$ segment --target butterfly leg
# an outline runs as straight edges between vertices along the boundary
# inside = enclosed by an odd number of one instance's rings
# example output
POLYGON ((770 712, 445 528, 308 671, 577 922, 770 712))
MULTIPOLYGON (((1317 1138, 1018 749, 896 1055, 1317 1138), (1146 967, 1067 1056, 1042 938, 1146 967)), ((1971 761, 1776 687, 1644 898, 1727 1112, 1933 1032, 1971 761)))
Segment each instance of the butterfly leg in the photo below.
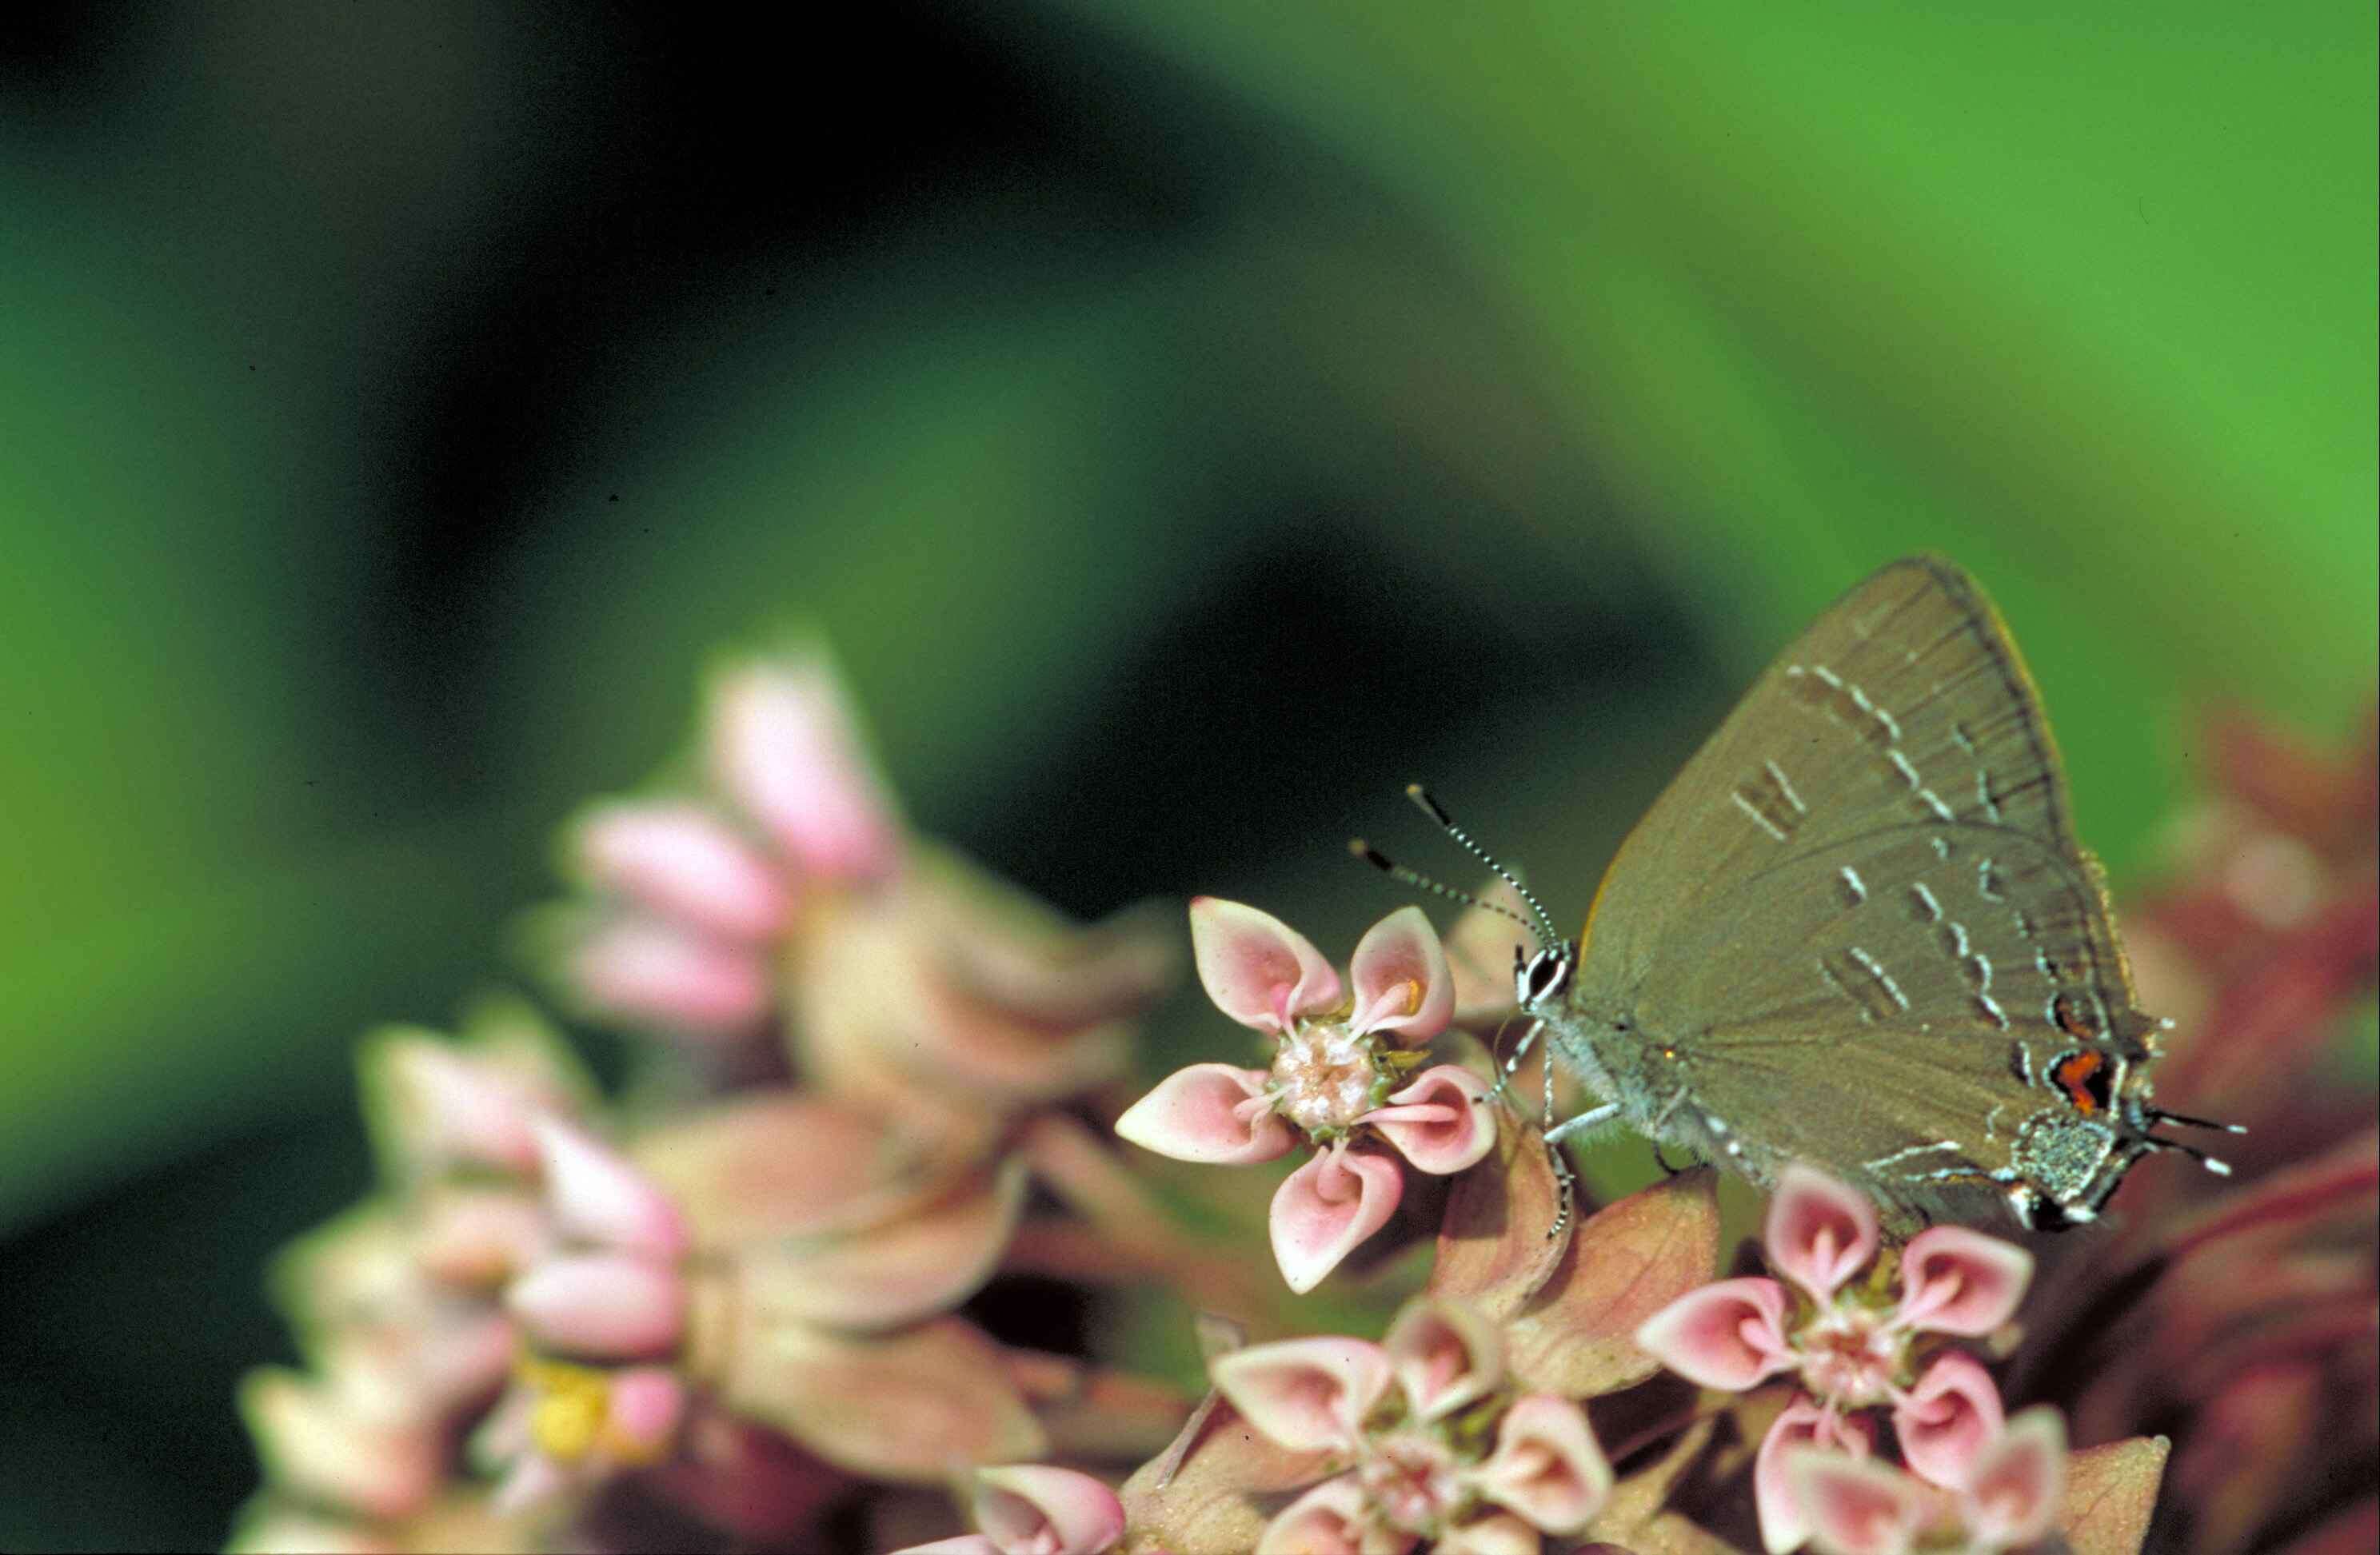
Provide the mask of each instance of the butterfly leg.
POLYGON ((1572 1136, 1595 1128, 1619 1114, 1618 1103, 1607 1103, 1557 1123, 1552 1120, 1552 1092, 1549 1065, 1545 1106, 1546 1124, 1543 1139, 1550 1165, 1557 1180, 1560 1197, 1556 1220, 1546 1235, 1549 1240, 1560 1236, 1570 1225, 1574 1198, 1575 1175, 1561 1142, 1572 1136))
MULTIPOLYGON (((1489 1098, 1500 1100, 1510 1089, 1510 1082, 1543 1029, 1543 1021, 1533 1021, 1524 1033, 1512 1055, 1503 1064, 1488 1092, 1489 1098)), ((1548 1115, 1550 1115, 1550 1091, 1548 1088, 1548 1115)))

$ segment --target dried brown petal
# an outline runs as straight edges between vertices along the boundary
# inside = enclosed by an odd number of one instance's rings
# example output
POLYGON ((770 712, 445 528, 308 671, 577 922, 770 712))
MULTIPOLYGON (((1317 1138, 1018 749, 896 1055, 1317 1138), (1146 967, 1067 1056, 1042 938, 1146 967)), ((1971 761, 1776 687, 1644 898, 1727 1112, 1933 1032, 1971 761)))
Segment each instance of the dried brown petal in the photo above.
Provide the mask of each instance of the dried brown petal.
POLYGON ((2131 1439, 2069 1454, 2066 1495, 2055 1525, 2075 1555, 2137 1555, 2146 1534, 2170 1447, 2167 1438, 2131 1439))
POLYGON ((1122 1489, 1128 1528, 1123 1555, 1244 1555, 1256 1547, 1266 1523, 1299 1490, 1344 1466, 1332 1453, 1289 1452, 1253 1428, 1229 1403, 1210 1394, 1211 1407, 1201 1405, 1166 1453, 1136 1470, 1122 1489))
POLYGON ((1631 1386, 1658 1372, 1660 1363, 1635 1344, 1634 1332, 1646 1319, 1710 1277, 1716 1261, 1718 1231, 1715 1171, 1702 1166, 1678 1175, 1606 1207, 1581 1224, 1550 1278, 1506 1325, 1507 1364, 1523 1386, 1572 1397, 1594 1396, 1631 1386))

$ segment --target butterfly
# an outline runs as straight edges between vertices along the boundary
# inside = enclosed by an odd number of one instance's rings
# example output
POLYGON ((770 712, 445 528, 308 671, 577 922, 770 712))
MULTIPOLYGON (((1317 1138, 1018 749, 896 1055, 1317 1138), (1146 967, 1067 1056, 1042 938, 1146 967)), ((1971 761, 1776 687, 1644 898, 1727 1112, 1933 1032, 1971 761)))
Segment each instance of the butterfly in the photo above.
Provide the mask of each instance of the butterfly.
POLYGON ((2178 1150, 2223 1173, 2223 1163, 2152 1131, 2167 1124, 2233 1128, 2155 1108, 2152 1079, 2165 1022, 2141 1009, 2097 863, 2076 839, 2069 794, 2036 690, 2002 621, 1971 575, 1949 561, 1921 555, 1888 565, 1845 594, 1779 657, 1636 826, 1609 868, 1577 942, 1561 937, 1541 904, 1419 789, 1411 790, 1447 831, 1511 883, 1534 914, 1532 948, 1514 947, 1514 997, 1530 1025, 1506 1075, 1538 1038, 1600 1103, 1557 1122, 1548 1072, 1546 1132, 1549 1146, 1610 1121, 1709 1157, 1766 1187, 1790 1162, 1811 1163, 1869 1192, 1894 1229, 2006 1213, 2030 1230, 2092 1222, 2132 1165, 2150 1152, 2178 1150))

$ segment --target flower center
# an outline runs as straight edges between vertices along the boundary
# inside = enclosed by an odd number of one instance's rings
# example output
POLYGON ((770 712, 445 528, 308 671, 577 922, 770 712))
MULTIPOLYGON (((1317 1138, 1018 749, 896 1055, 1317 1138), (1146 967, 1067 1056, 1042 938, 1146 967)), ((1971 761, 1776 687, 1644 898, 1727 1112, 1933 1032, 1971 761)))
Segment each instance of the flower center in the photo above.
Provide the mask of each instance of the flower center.
POLYGON ((1301 1021, 1281 1040, 1270 1071, 1270 1087, 1281 1115, 1313 1136, 1343 1132, 1373 1107, 1378 1073, 1374 1063, 1372 1040, 1350 1032, 1342 1021, 1301 1021))
POLYGON ((1357 1473, 1366 1497, 1382 1519, 1400 1531, 1431 1537, 1442 1531, 1447 1520, 1461 1511, 1465 1493, 1458 1464, 1450 1449, 1433 1436, 1412 1430, 1397 1430, 1377 1440, 1357 1473))
POLYGON ((1795 1336, 1794 1344, 1802 1357, 1803 1381, 1808 1390, 1839 1409, 1854 1409, 1888 1402, 1903 1359, 1904 1337, 1890 1326, 1888 1314, 1855 1304, 1844 1304, 1824 1313, 1795 1336))

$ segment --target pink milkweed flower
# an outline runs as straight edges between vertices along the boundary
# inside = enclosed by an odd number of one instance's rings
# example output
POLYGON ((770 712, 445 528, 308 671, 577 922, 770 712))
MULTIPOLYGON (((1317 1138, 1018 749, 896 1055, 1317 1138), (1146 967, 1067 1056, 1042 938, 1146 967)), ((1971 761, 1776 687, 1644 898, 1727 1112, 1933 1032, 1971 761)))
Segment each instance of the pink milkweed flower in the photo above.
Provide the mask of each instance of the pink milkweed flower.
POLYGON ((1121 1501, 1105 1483, 1087 1474, 1060 1467, 1026 1465, 979 1468, 974 1474, 970 1510, 979 1532, 905 1548, 892 1555, 1102 1555, 1119 1547, 1125 1530, 1125 1514, 1121 1501))
POLYGON ((1139 915, 1084 930, 906 830, 830 659, 817 647, 731 662, 712 678, 705 703, 700 787, 679 796, 602 802, 578 817, 565 838, 570 872, 589 893, 586 907, 559 910, 544 934, 564 987, 590 1013, 710 1045, 734 1068, 767 1067, 767 1043, 782 1039, 807 1081, 894 1106, 933 1105, 961 1127, 999 1127, 998 1111, 1072 1095, 1123 1072, 1131 1020, 1172 982, 1173 952, 1139 915))
POLYGON ((1421 1046, 1446 1030, 1453 1008, 1454 988, 1438 936, 1419 908, 1404 907, 1365 934, 1350 964, 1352 993, 1305 937, 1258 909, 1203 897, 1190 907, 1194 954, 1202 983, 1223 1014, 1274 1039, 1274 1058, 1266 1070, 1204 1062, 1175 1072, 1126 1111, 1114 1126, 1121 1137, 1168 1156, 1196 1162, 1245 1163, 1278 1159, 1304 1137, 1318 1152, 1283 1182, 1271 1203, 1270 1236, 1277 1261, 1291 1289, 1304 1294, 1390 1219, 1403 1192, 1395 1155, 1427 1174, 1450 1175, 1476 1163, 1495 1145, 1485 1082, 1457 1064, 1422 1067, 1421 1046))
POLYGON ((1793 1453, 1817 1447, 1860 1460, 1873 1448, 1872 1428, 1846 1413, 1888 1404, 1903 1461, 1937 1486, 1957 1486, 2001 1428, 2002 1406, 1992 1379, 1973 1358, 1953 1350, 1940 1353, 1919 1373, 1914 1343, 1923 1335, 1985 1336, 2008 1322, 2024 1295, 2034 1266, 2025 1250, 1960 1226, 1937 1226, 1913 1236, 1898 1257, 1898 1297, 1887 1294, 1882 1278, 1854 1279, 1876 1261, 1880 1242, 1876 1213, 1866 1197, 1819 1172, 1795 1164, 1782 1175, 1769 1208, 1763 1242, 1770 1262, 1791 1284, 1759 1276, 1724 1280, 1687 1293, 1651 1316, 1637 1331, 1637 1343, 1671 1370, 1706 1388, 1742 1392, 1779 1375, 1793 1375, 1806 1393, 1773 1423, 1755 1461, 1755 1487, 1765 1542, 1772 1555, 1795 1548, 1808 1534, 1787 1469, 1793 1453))
POLYGON ((1423 1298, 1405 1307, 1380 1344, 1339 1336, 1286 1341, 1233 1351, 1209 1365, 1214 1386, 1251 1428, 1289 1453, 1311 1454, 1324 1478, 1269 1521, 1257 1546, 1259 1555, 1308 1550, 1402 1551, 1427 1538, 1439 1549, 1535 1549, 1539 1534, 1574 1535, 1586 1527, 1611 1495, 1612 1473, 1580 1405, 1557 1394, 1517 1392, 1507 1380, 1501 1341, 1496 1327, 1463 1303, 1423 1298))
POLYGON ((1828 1555, 1902 1555, 1919 1545, 1955 1549, 1975 1555, 2033 1546, 2049 1535, 2059 1510, 2067 1477, 2066 1435, 2062 1418, 2054 1408, 2040 1406, 2013 1416, 1964 1464, 1958 1478, 1948 1486, 1903 1474, 1874 1459, 1807 1446, 1794 1447, 1785 1456, 1785 1471, 1797 1514, 1812 1543, 1828 1555))

